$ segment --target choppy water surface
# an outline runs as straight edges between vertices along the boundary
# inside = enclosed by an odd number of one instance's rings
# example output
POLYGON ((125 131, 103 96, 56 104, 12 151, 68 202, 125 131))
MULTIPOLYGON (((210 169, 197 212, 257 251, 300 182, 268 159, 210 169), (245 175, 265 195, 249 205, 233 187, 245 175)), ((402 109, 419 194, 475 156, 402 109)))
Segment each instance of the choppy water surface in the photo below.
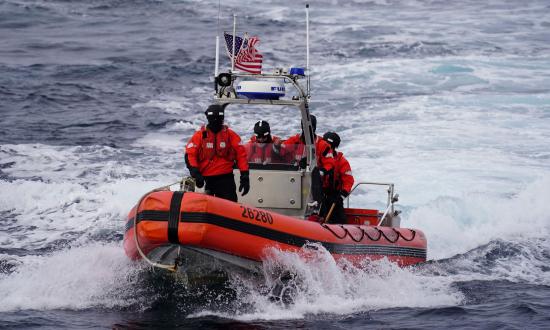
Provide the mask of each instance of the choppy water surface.
MULTIPOLYGON (((127 261, 121 246, 124 217, 135 201, 148 189, 177 180, 185 172, 182 149, 195 128, 204 121, 202 112, 211 99, 218 3, 213 1, 0 1, 0 218, 0 327, 10 328, 153 327, 251 328, 549 328, 550 316, 550 146, 550 4, 546 1, 352 1, 324 1, 311 3, 312 112, 318 116, 320 133, 335 129, 343 138, 342 147, 358 180, 394 182, 400 195, 404 226, 422 229, 429 239, 429 263, 408 270, 381 261, 362 269, 337 264, 322 251, 306 260, 275 251, 264 267, 267 274, 274 267, 292 268, 306 280, 295 305, 285 308, 267 300, 261 287, 251 279, 236 275, 220 286, 188 289, 181 282, 127 261)), ((220 29, 230 29, 233 11, 239 15, 239 28, 260 36, 266 69, 305 64, 304 4, 256 1, 249 5, 224 0, 220 17, 220 29)), ((244 137, 249 135, 256 120, 269 120, 275 134, 285 137, 299 130, 299 120, 293 109, 246 109, 229 107, 227 122, 244 137)), ((352 205, 380 204, 382 194, 365 190, 352 199, 352 205)))

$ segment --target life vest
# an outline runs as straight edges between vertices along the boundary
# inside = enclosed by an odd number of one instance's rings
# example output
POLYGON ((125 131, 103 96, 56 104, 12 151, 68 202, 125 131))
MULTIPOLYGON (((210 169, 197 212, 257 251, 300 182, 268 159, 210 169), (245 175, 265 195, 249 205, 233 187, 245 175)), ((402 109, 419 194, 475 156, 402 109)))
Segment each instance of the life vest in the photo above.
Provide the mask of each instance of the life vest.
POLYGON ((343 190, 349 193, 353 187, 354 179, 349 162, 346 159, 341 152, 337 152, 335 158, 333 175, 325 177, 323 181, 323 189, 330 190, 338 192, 343 190))
POLYGON ((216 156, 225 159, 229 161, 234 161, 236 158, 236 154, 232 147, 231 149, 230 139, 228 131, 228 128, 225 124, 222 129, 218 133, 214 133, 206 128, 205 126, 202 126, 200 130, 201 134, 201 141, 200 146, 198 153, 199 162, 202 162, 204 160, 212 160, 216 156))
MULTIPOLYGON (((306 157, 306 147, 305 143, 302 139, 300 134, 297 134, 284 141, 282 147, 283 147, 281 151, 286 158, 298 162, 303 158, 306 157)), ((334 167, 334 160, 332 154, 332 150, 329 144, 320 137, 316 135, 315 141, 315 145, 317 162, 317 166, 318 166, 328 171, 334 167)))
POLYGON ((197 168, 203 176, 211 176, 222 175, 232 173, 235 160, 240 171, 248 171, 248 164, 246 156, 246 152, 239 136, 225 125, 217 134, 203 126, 195 132, 186 146, 186 165, 197 168))
POLYGON ((280 143, 280 138, 276 136, 272 136, 272 141, 269 143, 261 143, 257 142, 256 136, 252 136, 249 142, 245 146, 247 154, 248 161, 252 163, 264 164, 271 163, 279 158, 277 154, 274 154, 273 149, 274 144, 280 143))

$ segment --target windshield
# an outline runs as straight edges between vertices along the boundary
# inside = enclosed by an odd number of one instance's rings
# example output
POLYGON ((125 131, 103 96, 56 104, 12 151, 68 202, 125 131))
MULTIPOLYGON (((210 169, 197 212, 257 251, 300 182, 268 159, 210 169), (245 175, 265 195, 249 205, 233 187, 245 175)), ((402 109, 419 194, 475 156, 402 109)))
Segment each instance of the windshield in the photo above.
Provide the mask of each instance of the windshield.
POLYGON ((305 149, 303 144, 298 144, 284 145, 281 143, 267 143, 249 142, 245 144, 245 148, 249 164, 265 165, 272 164, 277 164, 298 166, 300 160, 305 156, 304 151, 305 149))

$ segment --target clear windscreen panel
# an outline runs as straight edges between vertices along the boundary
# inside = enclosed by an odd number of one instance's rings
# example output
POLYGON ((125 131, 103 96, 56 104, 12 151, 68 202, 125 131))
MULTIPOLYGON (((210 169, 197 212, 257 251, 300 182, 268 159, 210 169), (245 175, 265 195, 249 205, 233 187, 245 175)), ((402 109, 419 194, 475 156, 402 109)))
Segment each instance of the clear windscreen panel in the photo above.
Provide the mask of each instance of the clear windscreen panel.
MULTIPOLYGON (((388 201, 388 187, 383 185, 360 184, 356 187, 352 193, 348 198, 350 208, 359 208, 376 209, 382 212, 386 209, 388 201)), ((360 182, 355 182, 356 185, 360 182)))
POLYGON ((246 151, 249 164, 252 168, 262 168, 279 167, 298 168, 301 157, 302 159, 303 149, 293 145, 289 146, 284 146, 280 143, 267 143, 249 142, 244 145, 246 151))

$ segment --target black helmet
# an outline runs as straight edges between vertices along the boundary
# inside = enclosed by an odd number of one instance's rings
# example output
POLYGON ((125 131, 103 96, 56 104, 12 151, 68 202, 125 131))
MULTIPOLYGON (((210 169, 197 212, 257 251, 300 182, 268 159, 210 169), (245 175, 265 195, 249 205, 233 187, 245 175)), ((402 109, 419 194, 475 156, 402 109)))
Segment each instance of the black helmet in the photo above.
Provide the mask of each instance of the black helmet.
POLYGON ((257 138, 269 137, 270 133, 270 126, 268 122, 266 121, 261 120, 257 122, 256 122, 254 126, 254 133, 257 138))
POLYGON ((338 134, 334 132, 330 132, 330 131, 323 135, 323 139, 328 142, 331 146, 333 150, 337 148, 339 145, 341 141, 341 140, 338 134))
POLYGON ((205 116, 206 115, 208 120, 218 117, 224 117, 224 111, 227 104, 220 105, 218 104, 213 104, 209 106, 205 112, 205 116))

